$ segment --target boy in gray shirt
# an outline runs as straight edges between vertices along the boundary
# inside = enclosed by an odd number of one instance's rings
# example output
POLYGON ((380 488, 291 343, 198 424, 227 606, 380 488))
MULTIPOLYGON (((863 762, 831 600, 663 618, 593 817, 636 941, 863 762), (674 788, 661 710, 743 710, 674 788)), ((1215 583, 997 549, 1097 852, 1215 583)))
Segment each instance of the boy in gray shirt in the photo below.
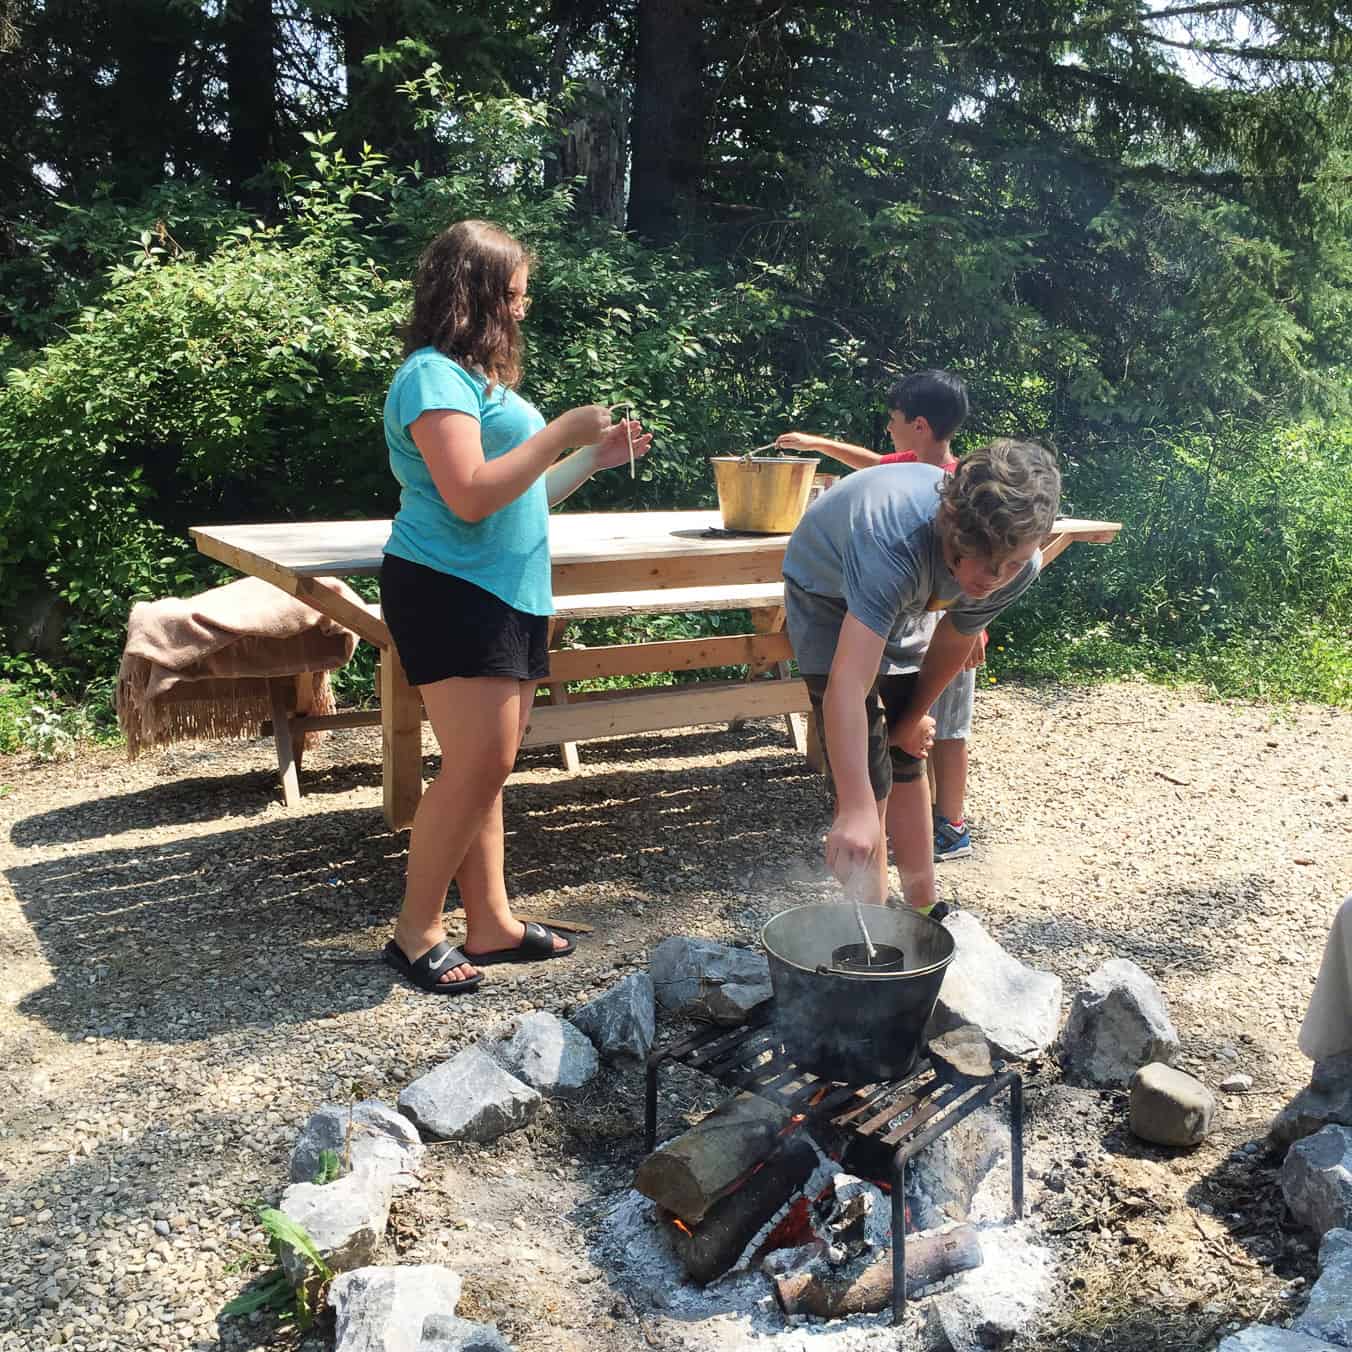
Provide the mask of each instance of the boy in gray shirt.
POLYGON ((927 914, 935 903, 933 847, 929 791, 922 764, 933 740, 934 722, 927 711, 968 657, 974 637, 1032 584, 1040 568, 1039 544, 1049 533, 1059 505, 1060 477, 1051 452, 1033 443, 1000 440, 967 456, 952 475, 923 464, 885 465, 844 479, 813 503, 792 535, 785 557, 787 623, 799 668, 808 685, 835 788, 836 810, 825 853, 835 876, 863 898, 882 904, 887 895, 887 839, 891 839, 906 902, 927 914))

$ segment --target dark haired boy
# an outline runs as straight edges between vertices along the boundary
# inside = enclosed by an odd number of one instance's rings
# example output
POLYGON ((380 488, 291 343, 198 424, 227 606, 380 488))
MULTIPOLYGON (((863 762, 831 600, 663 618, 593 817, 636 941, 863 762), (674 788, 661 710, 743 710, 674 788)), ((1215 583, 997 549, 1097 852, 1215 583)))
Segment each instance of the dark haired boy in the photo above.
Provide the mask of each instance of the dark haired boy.
MULTIPOLYGON (((951 473, 958 465, 950 444, 969 414, 969 399, 964 381, 951 371, 929 369, 897 379, 887 391, 888 432, 895 451, 885 456, 854 444, 799 432, 786 433, 776 440, 778 446, 830 456, 856 469, 894 463, 925 463, 951 473)), ((935 739, 930 758, 934 781, 933 844, 935 861, 961 859, 971 854, 971 840, 964 816, 976 670, 984 663, 987 637, 984 630, 975 636, 968 659, 930 711, 936 722, 935 739)))
POLYGON ((928 464, 897 464, 845 479, 811 505, 790 540, 784 560, 787 619, 792 644, 819 722, 836 796, 835 816, 827 842, 827 861, 837 879, 879 904, 887 899, 886 836, 891 839, 906 903, 927 913, 935 904, 933 843, 928 786, 922 768, 935 736, 930 706, 968 660, 975 636, 1033 583, 1040 568, 1039 542, 1049 533, 1059 504, 1060 476, 1051 452, 1033 443, 1000 440, 967 456, 951 475, 928 464))

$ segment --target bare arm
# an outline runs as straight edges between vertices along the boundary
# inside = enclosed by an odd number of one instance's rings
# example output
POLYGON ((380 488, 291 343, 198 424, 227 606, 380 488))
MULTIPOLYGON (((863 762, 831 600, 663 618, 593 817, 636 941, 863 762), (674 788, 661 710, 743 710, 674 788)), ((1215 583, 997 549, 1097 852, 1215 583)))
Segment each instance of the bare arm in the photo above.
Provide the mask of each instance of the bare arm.
POLYGON ((921 666, 908 708, 893 730, 891 741, 912 754, 923 754, 914 749, 922 719, 926 718, 932 705, 956 674, 964 668, 973 651, 975 636, 960 633, 953 625, 950 617, 944 616, 937 625, 921 666))
POLYGON ((564 500, 595 472, 627 462, 631 445, 635 461, 645 455, 651 446, 652 433, 642 433, 638 420, 616 423, 599 444, 584 447, 549 468, 546 482, 549 505, 553 507, 564 500))
POLYGON ((879 454, 853 444, 801 432, 789 432, 777 437, 775 445, 780 448, 805 451, 830 457, 857 469, 871 468, 878 465, 882 458, 879 454))
POLYGON ((462 521, 479 522, 521 496, 567 447, 600 441, 611 426, 609 412, 598 404, 571 409, 507 453, 492 460, 484 459, 479 424, 470 414, 446 410, 426 410, 409 426, 409 433, 427 465, 431 477, 445 503, 462 521))
POLYGON ((846 882, 870 864, 881 844, 878 811, 868 773, 868 734, 865 699, 879 671, 885 641, 848 613, 840 632, 823 702, 823 718, 828 757, 837 796, 837 813, 826 846, 827 863, 837 878, 846 882))

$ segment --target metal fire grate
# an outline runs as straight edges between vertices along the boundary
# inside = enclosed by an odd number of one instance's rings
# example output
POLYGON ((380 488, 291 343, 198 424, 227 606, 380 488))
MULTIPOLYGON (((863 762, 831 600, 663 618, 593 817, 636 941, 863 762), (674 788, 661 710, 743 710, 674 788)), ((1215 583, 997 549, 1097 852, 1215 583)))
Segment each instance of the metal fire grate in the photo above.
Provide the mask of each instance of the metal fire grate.
POLYGON ((771 1027, 773 1002, 760 1007, 751 1023, 734 1029, 710 1028, 651 1053, 647 1065, 645 1116, 646 1149, 650 1154, 656 1147, 658 1080, 663 1065, 679 1064, 701 1072, 730 1087, 750 1091, 803 1118, 803 1129, 867 1141, 892 1151, 893 1325, 903 1323, 906 1299, 905 1258, 905 1170, 911 1158, 973 1112, 1009 1091, 1012 1206, 1016 1217, 1023 1216, 1023 1086, 1020 1074, 998 1066, 994 1076, 980 1079, 965 1077, 942 1063, 922 1057, 908 1076, 896 1081, 866 1085, 848 1085, 829 1081, 797 1067, 785 1054, 771 1027))

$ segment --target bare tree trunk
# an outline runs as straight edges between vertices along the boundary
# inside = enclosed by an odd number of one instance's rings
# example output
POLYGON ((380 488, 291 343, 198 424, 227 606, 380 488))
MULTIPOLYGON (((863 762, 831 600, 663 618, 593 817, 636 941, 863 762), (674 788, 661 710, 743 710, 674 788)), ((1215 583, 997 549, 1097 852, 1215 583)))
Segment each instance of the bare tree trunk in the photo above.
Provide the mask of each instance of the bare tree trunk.
POLYGON ((231 0, 224 13, 228 127, 227 176, 234 193, 253 210, 265 211, 270 204, 268 191, 243 186, 260 174, 276 155, 278 110, 277 27, 271 0, 231 0))
POLYGON ((576 205, 579 214, 594 216, 622 229, 625 222, 625 178, 627 163, 628 100, 623 91, 607 89, 598 82, 589 81, 575 104, 557 155, 558 180, 582 179, 576 205))
POLYGON ((639 0, 633 161, 628 224, 636 233, 655 240, 671 239, 678 233, 680 217, 695 197, 704 162, 706 126, 704 111, 702 5, 694 0, 639 0))

